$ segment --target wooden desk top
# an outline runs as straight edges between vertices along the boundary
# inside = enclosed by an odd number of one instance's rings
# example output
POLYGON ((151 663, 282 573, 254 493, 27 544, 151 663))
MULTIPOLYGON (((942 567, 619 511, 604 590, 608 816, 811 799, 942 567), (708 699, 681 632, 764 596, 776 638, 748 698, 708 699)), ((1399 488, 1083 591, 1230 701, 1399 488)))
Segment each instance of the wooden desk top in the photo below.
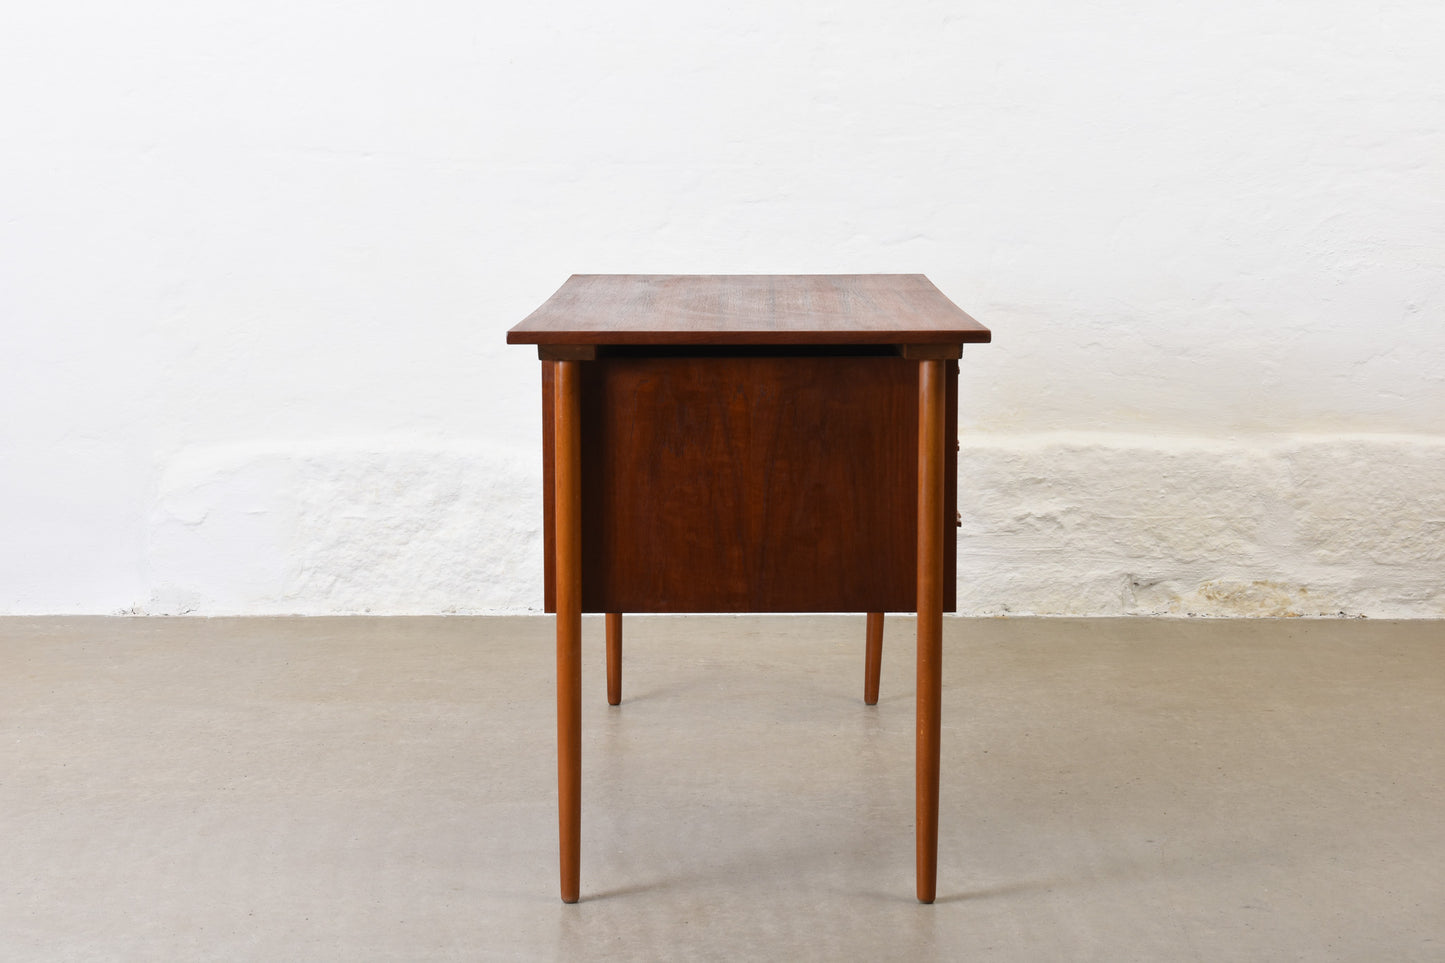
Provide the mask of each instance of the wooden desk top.
POLYGON ((547 345, 855 345, 892 344, 940 345, 989 342, 991 332, 951 302, 922 274, 905 275, 573 275, 544 304, 508 332, 507 343, 547 345))

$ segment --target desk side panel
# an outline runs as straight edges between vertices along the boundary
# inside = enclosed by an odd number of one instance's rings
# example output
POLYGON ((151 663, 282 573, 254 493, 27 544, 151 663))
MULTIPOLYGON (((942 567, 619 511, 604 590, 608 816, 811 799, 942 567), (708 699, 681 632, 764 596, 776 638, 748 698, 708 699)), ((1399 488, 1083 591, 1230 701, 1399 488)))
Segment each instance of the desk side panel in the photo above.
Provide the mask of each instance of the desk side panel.
MULTIPOLYGON (((583 605, 585 611, 662 612, 914 611, 916 600, 917 363, 897 358, 613 358, 583 365, 583 605)), ((953 564, 948 565, 946 607, 953 609, 953 564)), ((950 408, 956 407, 956 378, 950 378, 950 408)), ((948 463, 957 466, 950 440, 948 463)), ((953 532, 952 509, 944 521, 953 532)))
MULTIPOLYGON (((544 549, 544 606, 547 613, 555 613, 555 577, 553 439, 554 363, 542 362, 542 374, 544 549)), ((951 361, 947 380, 946 489, 945 545, 955 546, 945 553, 944 611, 956 611, 956 531, 954 516, 957 510, 957 394, 958 364, 951 361)), ((584 588, 584 611, 743 611, 741 607, 721 608, 722 602, 696 599, 690 604, 683 600, 689 595, 676 598, 669 604, 666 599, 658 600, 656 590, 652 594, 654 608, 643 608, 636 585, 631 596, 617 597, 619 585, 594 586, 596 578, 589 578, 584 588)), ((598 541, 616 527, 603 524, 603 519, 593 519, 587 505, 601 507, 607 497, 617 498, 621 493, 614 489, 609 496, 598 490, 608 488, 590 467, 583 483, 593 494, 584 493, 584 559, 601 557, 610 562, 603 571, 617 571, 619 546, 598 541), (596 549, 589 557, 586 546, 596 549)), ((886 590, 869 594, 864 600, 815 609, 821 611, 912 611, 914 606, 913 587, 911 582, 906 586, 894 583, 886 590)), ((585 405, 588 412, 596 414, 598 397, 606 395, 606 378, 594 378, 591 364, 584 366, 585 405)), ((916 400, 910 407, 903 398, 896 398, 881 407, 908 422, 900 427, 907 434, 916 423, 916 400), (899 403, 910 410, 905 415, 899 412, 899 403)), ((584 462, 592 464, 588 454, 595 431, 606 431, 606 425, 618 419, 603 419, 589 428, 590 415, 584 413, 584 462)), ((909 512, 917 505, 910 493, 916 492, 915 475, 907 474, 906 483, 909 512)), ((854 534, 861 541, 878 540, 877 529, 854 534)), ((914 542, 910 538, 906 547, 892 545, 891 552, 896 555, 900 551, 912 555, 914 542)), ((916 472, 916 456, 906 453, 912 470, 916 472)), ((753 598, 750 593, 734 590, 734 600, 740 597, 753 598)), ((778 609, 784 611, 806 610, 793 605, 778 609)), ((890 565, 891 570, 898 571, 899 561, 896 557, 890 565)), ((626 583, 634 580, 624 576, 614 580, 626 583)), ((665 555, 654 562, 666 564, 665 555)), ((890 554, 890 548, 883 548, 882 555, 890 554)), ((903 497, 895 491, 892 497, 903 497)), ((898 523, 905 521, 900 513, 898 523)))

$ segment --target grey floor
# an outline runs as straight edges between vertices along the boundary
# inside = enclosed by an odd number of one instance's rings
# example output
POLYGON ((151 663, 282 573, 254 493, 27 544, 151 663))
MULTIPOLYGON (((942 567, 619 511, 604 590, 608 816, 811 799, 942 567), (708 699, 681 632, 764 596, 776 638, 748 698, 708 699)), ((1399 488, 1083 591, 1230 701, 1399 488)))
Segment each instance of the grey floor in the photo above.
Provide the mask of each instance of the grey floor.
POLYGON ((585 625, 583 902, 566 907, 556 897, 551 619, 0 619, 0 959, 497 960, 561 959, 1445 960, 1445 635, 1440 622, 946 619, 939 902, 925 907, 912 900, 912 621, 889 618, 880 705, 861 705, 862 617, 629 618, 624 705, 605 705, 599 619, 585 625))

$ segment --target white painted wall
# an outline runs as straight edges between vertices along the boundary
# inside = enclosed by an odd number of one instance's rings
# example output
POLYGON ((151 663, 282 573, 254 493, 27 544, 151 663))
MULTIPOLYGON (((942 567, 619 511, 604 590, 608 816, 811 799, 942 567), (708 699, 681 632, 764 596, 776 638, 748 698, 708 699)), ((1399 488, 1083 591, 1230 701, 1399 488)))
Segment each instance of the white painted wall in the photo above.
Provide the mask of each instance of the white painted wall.
POLYGON ((1445 8, 1434 2, 931 2, 794 4, 269 2, 234 4, 52 0, 0 13, 0 612, 404 612, 528 610, 540 607, 538 391, 534 354, 503 345, 504 332, 574 272, 923 272, 996 334, 964 359, 962 488, 973 493, 960 546, 960 598, 966 611, 1445 614, 1445 8))

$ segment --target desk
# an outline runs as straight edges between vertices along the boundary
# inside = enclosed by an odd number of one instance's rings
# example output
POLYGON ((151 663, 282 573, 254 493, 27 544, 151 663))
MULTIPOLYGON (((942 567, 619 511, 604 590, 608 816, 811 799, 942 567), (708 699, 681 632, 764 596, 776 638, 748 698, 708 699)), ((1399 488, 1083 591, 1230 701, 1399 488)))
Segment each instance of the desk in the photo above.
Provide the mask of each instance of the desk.
POLYGON ((989 342, 990 332, 949 301, 923 275, 723 276, 573 275, 548 301, 508 332, 508 343, 535 344, 542 362, 546 611, 556 612, 560 870, 563 901, 578 900, 580 840, 580 615, 606 612, 608 699, 615 706, 621 699, 622 614, 629 612, 868 612, 865 648, 865 703, 876 703, 884 612, 917 611, 916 871, 918 900, 932 903, 936 889, 942 612, 955 609, 955 553, 949 539, 956 512, 957 361, 963 344, 989 342))

